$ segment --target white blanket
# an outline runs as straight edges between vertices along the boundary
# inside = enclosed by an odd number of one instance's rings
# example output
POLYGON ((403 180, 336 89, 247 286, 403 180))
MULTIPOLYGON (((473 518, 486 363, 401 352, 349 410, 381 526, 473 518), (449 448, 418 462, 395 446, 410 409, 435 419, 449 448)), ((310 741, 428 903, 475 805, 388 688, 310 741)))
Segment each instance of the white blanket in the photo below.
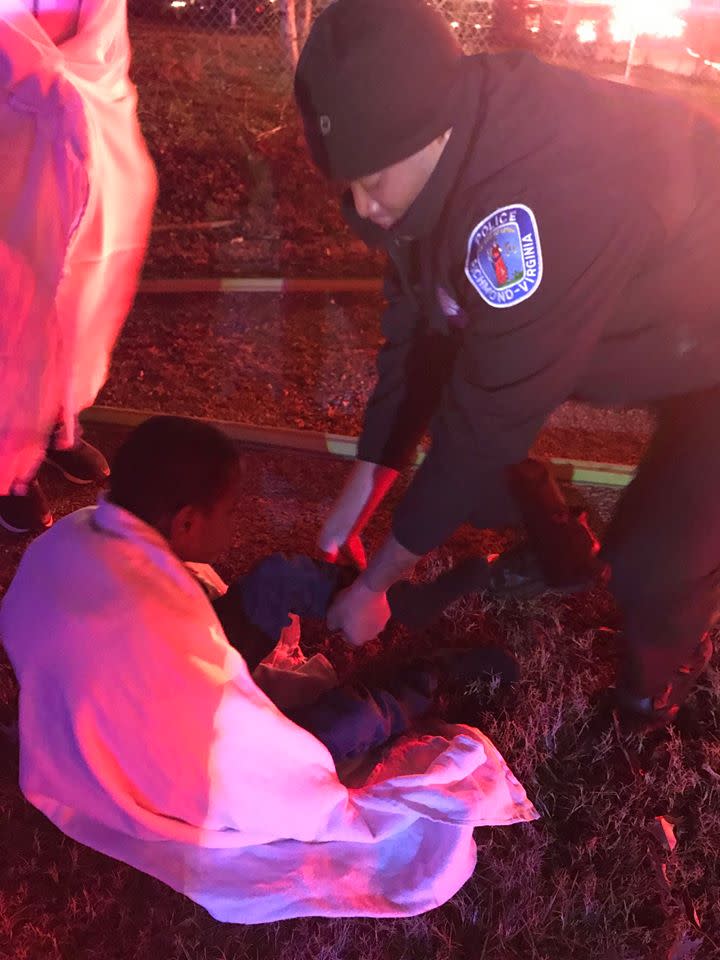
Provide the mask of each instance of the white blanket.
POLYGON ((156 532, 122 509, 105 502, 65 518, 30 546, 0 610, 0 631, 20 684, 21 787, 26 797, 69 836, 153 875, 200 904, 219 920, 253 924, 300 916, 406 916, 432 909, 450 898, 472 874, 476 858, 473 827, 533 821, 538 814, 492 743, 476 729, 458 726, 400 741, 378 765, 348 786, 341 782, 326 747, 285 717, 253 681, 240 654, 229 646, 204 590, 156 532))
POLYGON ((61 441, 72 443, 77 412, 92 404, 107 375, 110 353, 134 297, 148 238, 156 191, 156 175, 141 135, 136 115, 136 92, 128 77, 130 57, 125 0, 83 0, 78 35, 57 47, 20 0, 0 0, 0 390, 0 495, 32 478, 42 459, 48 435, 59 417, 65 429, 61 441))

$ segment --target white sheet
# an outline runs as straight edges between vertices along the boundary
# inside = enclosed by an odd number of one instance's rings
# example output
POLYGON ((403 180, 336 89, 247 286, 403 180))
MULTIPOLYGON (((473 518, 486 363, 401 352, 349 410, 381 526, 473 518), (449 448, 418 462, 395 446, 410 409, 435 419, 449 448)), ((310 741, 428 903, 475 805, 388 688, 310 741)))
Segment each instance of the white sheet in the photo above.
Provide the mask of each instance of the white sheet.
POLYGON ((29 547, 0 610, 0 632, 20 682, 21 786, 27 798, 70 836, 154 876, 203 905, 218 920, 255 923, 300 916, 402 916, 420 913, 443 903, 464 884, 475 866, 474 826, 532 821, 538 814, 492 743, 475 728, 456 726, 401 740, 377 767, 356 775, 351 788, 341 783, 326 747, 283 715, 253 681, 241 656, 229 646, 204 591, 158 533, 108 502, 66 517, 29 547))

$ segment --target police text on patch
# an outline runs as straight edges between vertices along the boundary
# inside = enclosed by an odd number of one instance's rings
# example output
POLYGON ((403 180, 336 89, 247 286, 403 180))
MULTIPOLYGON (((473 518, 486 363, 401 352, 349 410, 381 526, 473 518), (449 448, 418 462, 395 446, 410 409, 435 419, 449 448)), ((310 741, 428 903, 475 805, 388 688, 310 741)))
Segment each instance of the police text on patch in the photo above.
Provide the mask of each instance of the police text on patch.
POLYGON ((486 303, 497 308, 511 307, 529 298, 538 288, 542 280, 543 268, 542 253, 537 222, 532 210, 521 203, 500 208, 478 223, 471 232, 468 242, 465 273, 469 281, 486 303))

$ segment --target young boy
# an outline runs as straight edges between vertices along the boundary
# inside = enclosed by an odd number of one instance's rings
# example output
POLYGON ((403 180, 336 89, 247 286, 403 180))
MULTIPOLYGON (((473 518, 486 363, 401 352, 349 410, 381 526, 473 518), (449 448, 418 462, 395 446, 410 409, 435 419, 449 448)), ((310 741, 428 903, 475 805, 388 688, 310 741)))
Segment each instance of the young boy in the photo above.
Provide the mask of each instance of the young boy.
POLYGON ((348 789, 338 778, 335 763, 355 758, 401 734, 432 710, 440 672, 452 671, 465 680, 493 668, 514 667, 511 659, 480 650, 410 667, 389 688, 340 687, 327 669, 324 694, 310 674, 310 695, 283 713, 259 687, 272 677, 272 667, 260 663, 279 641, 290 611, 321 616, 337 584, 338 570, 299 559, 269 558, 212 605, 204 583, 213 577, 186 564, 210 564, 229 546, 236 518, 239 471, 234 444, 212 427, 179 418, 152 418, 130 435, 114 461, 109 495, 97 505, 65 517, 30 546, 0 609, 0 632, 20 684, 21 787, 27 798, 70 836, 152 874, 201 903, 220 919, 251 923, 304 915, 405 915, 428 909, 452 894, 467 877, 474 863, 473 825, 516 822, 536 815, 490 742, 473 728, 429 727, 431 735, 406 739, 348 789))

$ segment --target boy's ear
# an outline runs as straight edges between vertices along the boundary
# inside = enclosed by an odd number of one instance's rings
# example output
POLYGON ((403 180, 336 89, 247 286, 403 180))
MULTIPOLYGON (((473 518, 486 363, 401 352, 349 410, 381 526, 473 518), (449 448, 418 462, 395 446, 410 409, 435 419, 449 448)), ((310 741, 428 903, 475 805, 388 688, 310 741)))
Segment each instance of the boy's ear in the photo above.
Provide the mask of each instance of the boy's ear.
POLYGON ((196 511, 193 506, 188 505, 181 508, 172 518, 170 522, 170 537, 171 541, 176 539, 185 537, 192 529, 194 523, 196 511))

